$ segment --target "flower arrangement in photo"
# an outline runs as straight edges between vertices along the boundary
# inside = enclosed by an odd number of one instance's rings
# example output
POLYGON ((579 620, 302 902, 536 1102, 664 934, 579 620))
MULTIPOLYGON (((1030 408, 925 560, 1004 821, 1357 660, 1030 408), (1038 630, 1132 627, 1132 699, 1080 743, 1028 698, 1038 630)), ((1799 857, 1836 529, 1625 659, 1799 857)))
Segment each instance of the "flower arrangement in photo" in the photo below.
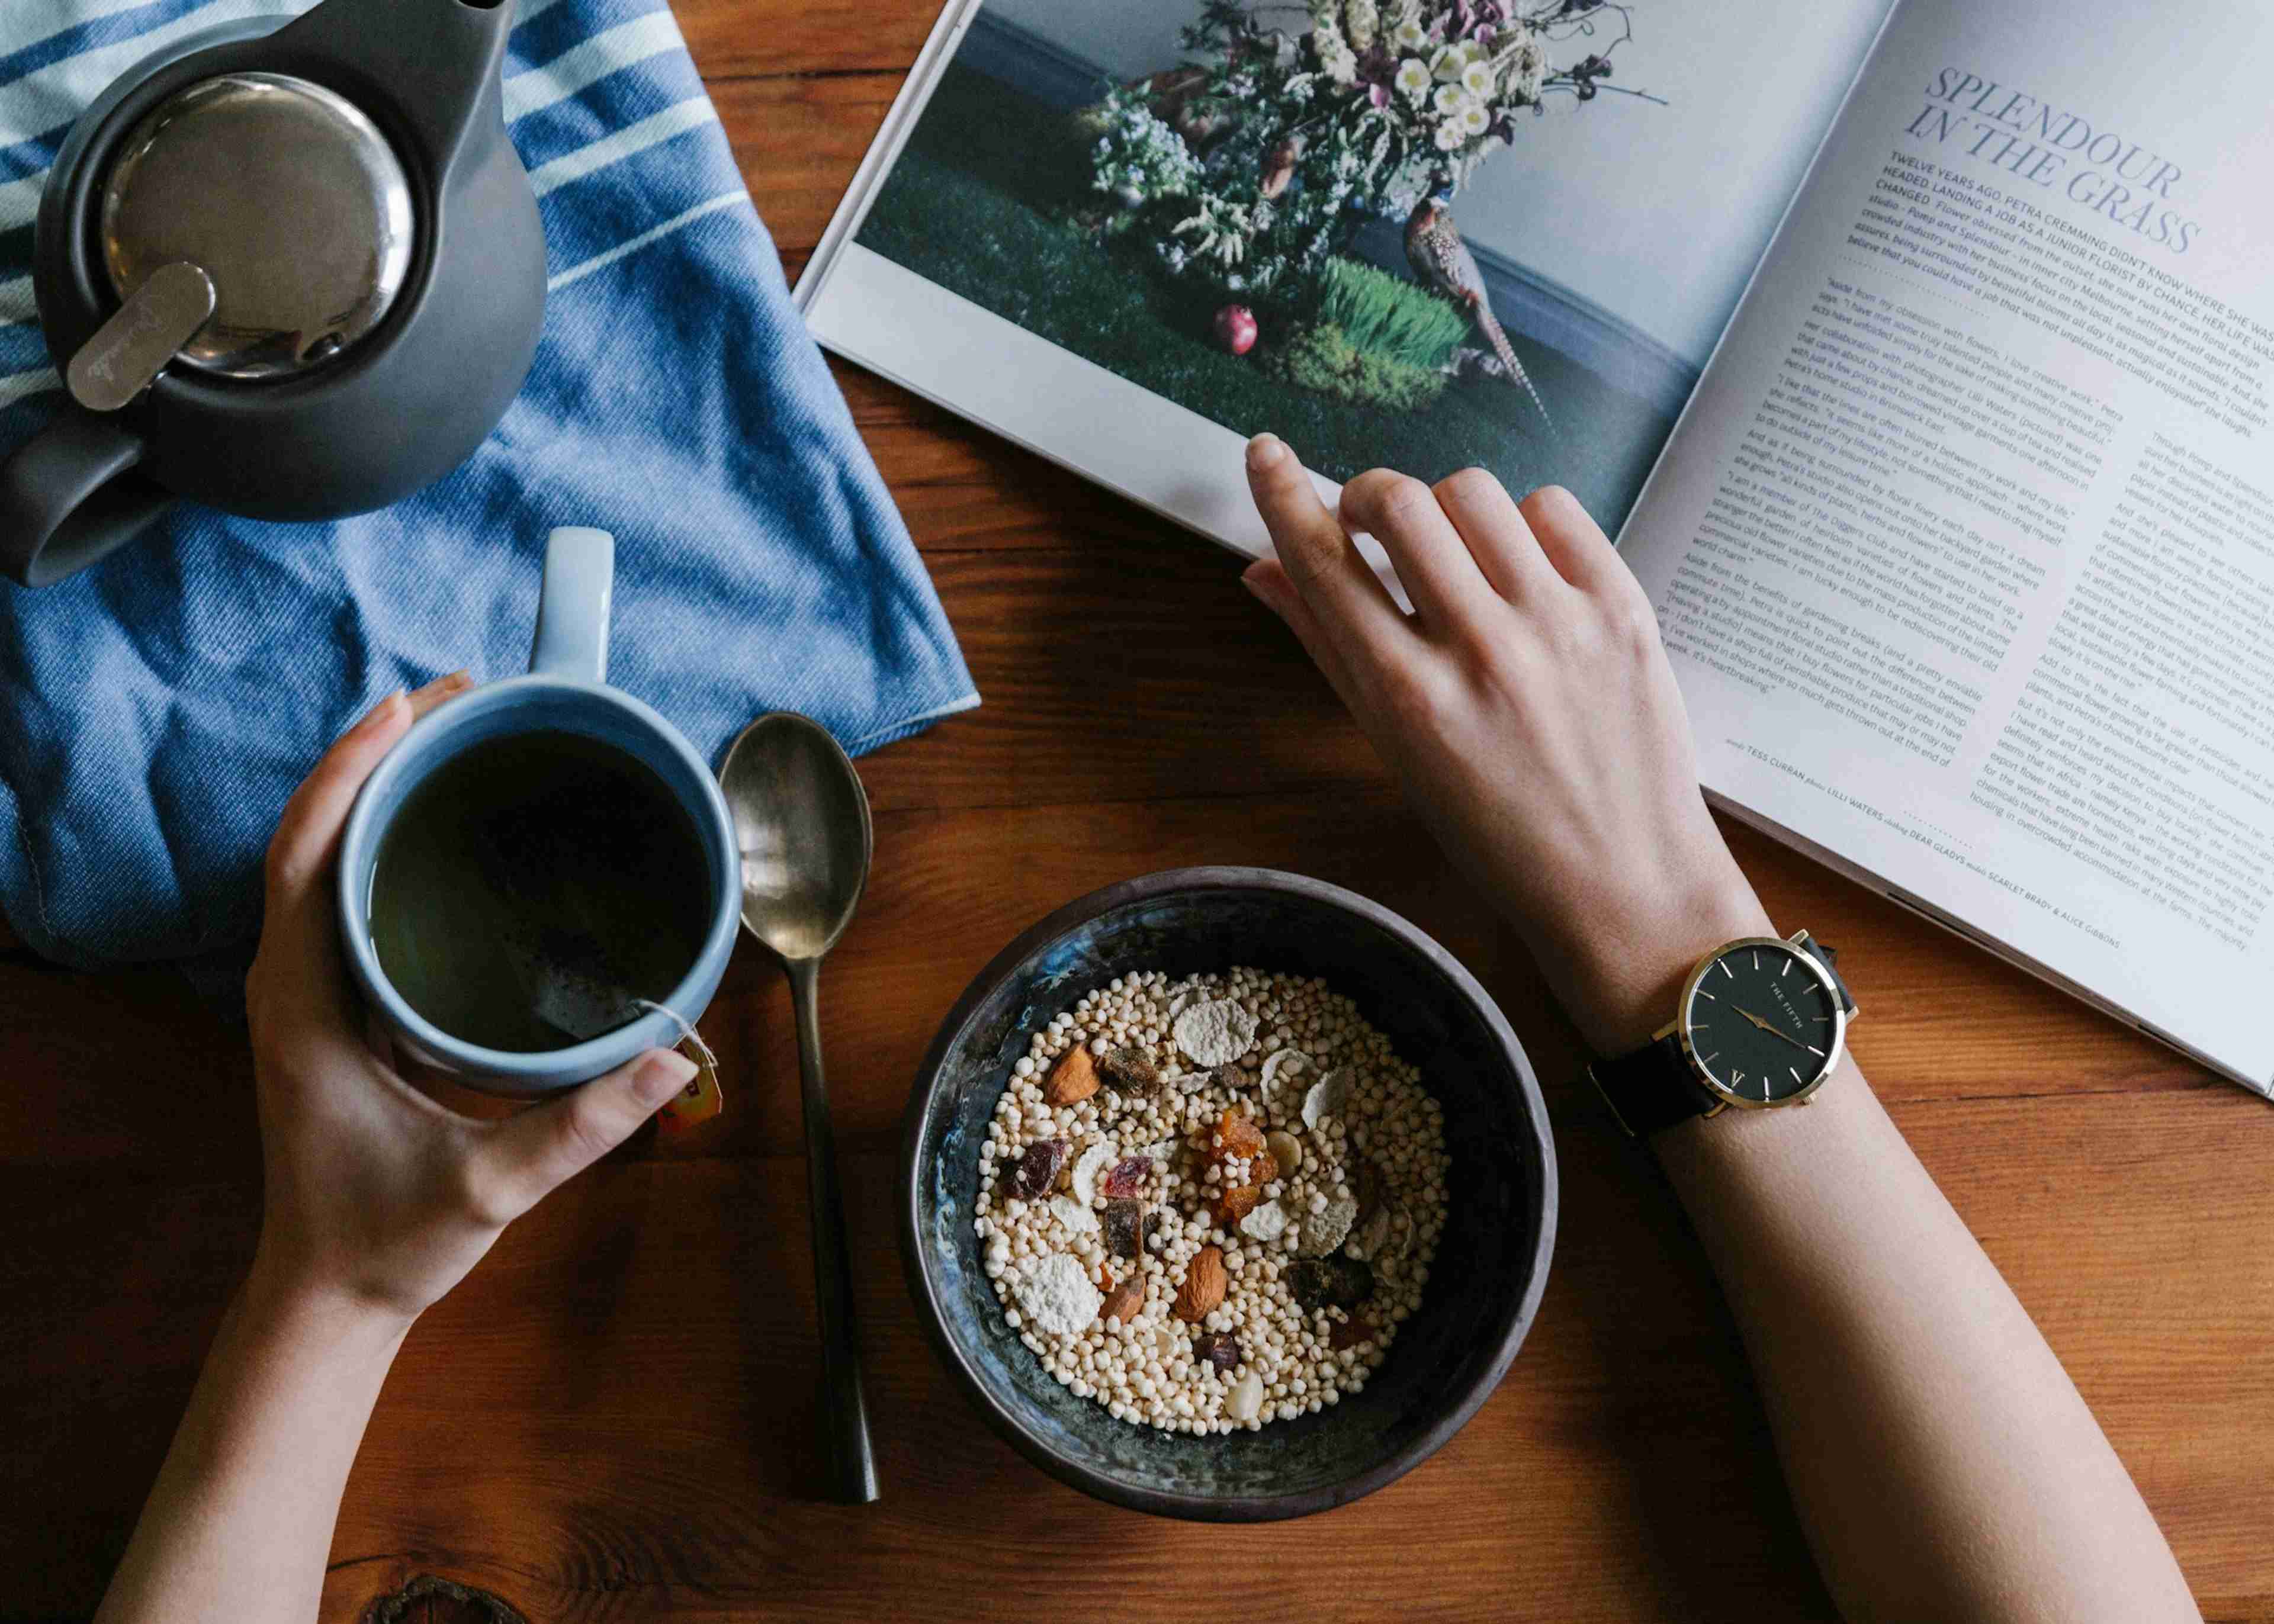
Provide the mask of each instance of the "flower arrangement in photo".
POLYGON ((1311 297, 1324 267, 1369 216, 1402 217, 1442 184, 1457 191, 1487 156, 1517 139, 1520 117, 1558 94, 1589 102, 1608 87, 1613 51, 1631 35, 1628 6, 1595 0, 1209 0, 1183 36, 1186 63, 1111 93, 1085 114, 1096 190, 1106 201, 1105 230, 1138 233, 1169 273, 1223 297, 1283 304, 1311 297), (1301 19, 1298 33, 1266 24, 1281 16, 1301 19))

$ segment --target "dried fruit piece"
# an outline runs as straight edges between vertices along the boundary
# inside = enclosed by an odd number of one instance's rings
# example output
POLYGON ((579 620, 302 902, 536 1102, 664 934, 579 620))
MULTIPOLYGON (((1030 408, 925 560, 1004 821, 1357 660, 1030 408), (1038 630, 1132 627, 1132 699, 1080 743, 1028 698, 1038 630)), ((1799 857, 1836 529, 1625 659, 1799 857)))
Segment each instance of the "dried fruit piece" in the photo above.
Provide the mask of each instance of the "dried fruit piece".
POLYGON ((1148 1158, 1141 1155, 1126 1158, 1116 1163, 1104 1176, 1099 1186, 1103 1193, 1109 1198, 1118 1198, 1134 1195, 1143 1189, 1153 1175, 1155 1163, 1148 1158))
POLYGON ((1163 1212, 1156 1209, 1145 1212, 1141 1226, 1141 1244, 1145 1251, 1158 1252, 1165 1244, 1165 1217, 1163 1212))
POLYGON ((1045 1102, 1056 1108, 1074 1104, 1097 1093, 1099 1078, 1096 1064, 1085 1045, 1077 1045, 1066 1052, 1050 1073, 1043 1091, 1045 1102))
POLYGON ((1103 1297, 1077 1259, 1065 1252, 1056 1252, 1044 1259, 1019 1285, 1018 1298, 1024 1318, 1037 1330, 1054 1335, 1071 1335, 1094 1321, 1103 1297))
POLYGON ((1256 1419, 1261 1411, 1263 1401, 1263 1387, 1259 1374, 1253 1370, 1234 1383, 1226 1395, 1224 1407, 1226 1418, 1242 1424, 1256 1419))
POLYGON ((1088 1206, 1065 1195, 1053 1195, 1049 1203, 1052 1213, 1070 1233, 1079 1234, 1095 1231, 1098 1227, 1098 1221, 1095 1213, 1088 1206))
POLYGON ((1202 1248, 1192 1259, 1172 1307, 1177 1317, 1187 1323, 1197 1323, 1221 1304, 1228 1288, 1228 1278, 1221 1249, 1212 1245, 1202 1248))
POLYGON ((1262 1197, 1263 1186, 1258 1183, 1223 1189, 1211 1204, 1209 1211, 1217 1224, 1227 1229, 1236 1226, 1255 1210, 1262 1197))
POLYGON ((1302 1222, 1303 1237, 1298 1251, 1306 1256, 1321 1256, 1332 1252, 1341 1246, 1349 1235, 1357 1209, 1355 1201, 1346 1199, 1329 1200, 1322 1211, 1308 1214, 1302 1222))
POLYGON ((1302 1166, 1303 1155, 1300 1141, 1284 1130, 1275 1130, 1266 1135, 1267 1147, 1282 1178, 1291 1177, 1302 1166))
POLYGON ((1098 1060, 1096 1069, 1105 1082, 1119 1093, 1149 1095, 1159 1092, 1164 1083, 1163 1074, 1151 1060, 1135 1049, 1124 1049, 1112 1051, 1098 1060))
POLYGON ((1228 1109, 1223 1114, 1211 1137, 1212 1155, 1219 1162, 1249 1160, 1264 1152, 1268 1146, 1265 1135, 1256 1124, 1236 1109, 1228 1109))
POLYGON ((1227 1374, 1236 1369, 1241 1361, 1241 1348, 1236 1336, 1227 1332, 1211 1332, 1201 1335, 1193 1343, 1193 1355, 1196 1360, 1210 1365, 1219 1372, 1227 1374))
POLYGON ((1378 1340, 1379 1333, 1369 1320, 1362 1316, 1353 1314, 1344 1320, 1329 1322, 1329 1342, 1331 1350, 1341 1351, 1378 1340))
POLYGON ((1188 1004, 1172 1021, 1172 1034, 1180 1050, 1201 1068, 1216 1067, 1235 1062, 1252 1047, 1258 1025, 1257 1015, 1231 1000, 1217 999, 1188 1004))
POLYGON ((1358 1209, 1355 1222, 1362 1227, 1368 1222, 1382 1204, 1387 1191, 1386 1180, 1378 1164, 1369 1157, 1359 1157, 1351 1173, 1350 1184, 1358 1209))
POLYGON ((1107 1321, 1133 1322, 1141 1312, 1145 1300, 1145 1291, 1141 1277, 1133 1276, 1111 1289, 1104 1299, 1100 1312, 1100 1318, 1107 1321))
POLYGON ((1340 1116, 1346 1106, 1350 1084, 1348 1067, 1331 1071, 1306 1093, 1301 1109, 1301 1117, 1306 1126, 1314 1132, 1320 1131, 1326 1118, 1340 1116))
POLYGON ((1285 1232, 1289 1222, 1288 1214, 1278 1201, 1271 1201, 1259 1206, 1239 1222, 1239 1231, 1248 1237, 1268 1244, 1277 1242, 1285 1232))
POLYGON ((1011 1189, 1013 1196, 1032 1200, 1043 1195, 1053 1188, 1070 1152, 1070 1142, 1062 1139, 1051 1139, 1034 1142, 1023 1152, 1011 1170, 1011 1189))
POLYGON ((1142 1201, 1133 1199, 1117 1199, 1107 1201, 1103 1223, 1105 1245, 1109 1255, 1133 1259, 1139 1257, 1148 1215, 1142 1201))
POLYGON ((1288 1271, 1291 1289, 1299 1304, 1311 1312, 1324 1307, 1355 1308, 1373 1293, 1374 1274, 1366 1264, 1346 1257, 1301 1259, 1288 1271))
POLYGON ((1075 1199, 1085 1205, 1094 1205, 1097 1198, 1096 1180, 1099 1174, 1112 1157, 1113 1147, 1108 1142, 1101 1141, 1088 1147, 1075 1162, 1070 1182, 1075 1199))

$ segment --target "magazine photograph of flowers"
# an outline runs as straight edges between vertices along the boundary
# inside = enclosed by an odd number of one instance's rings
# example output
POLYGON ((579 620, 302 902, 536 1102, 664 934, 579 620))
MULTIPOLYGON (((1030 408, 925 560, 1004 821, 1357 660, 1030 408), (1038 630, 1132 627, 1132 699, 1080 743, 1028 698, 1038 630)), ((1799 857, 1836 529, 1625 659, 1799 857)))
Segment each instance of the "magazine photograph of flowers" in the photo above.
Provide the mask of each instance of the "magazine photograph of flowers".
POLYGON ((987 0, 857 235, 862 245, 1075 355, 1243 435, 1271 428, 1332 479, 1386 462, 1432 475, 1480 462, 1517 489, 1555 478, 1614 525, 1631 503, 1766 234, 1765 222, 1681 220, 1732 188, 1709 177, 1714 153, 1680 101, 1704 56, 1736 76, 1731 45, 1708 18, 1594 0, 987 0))

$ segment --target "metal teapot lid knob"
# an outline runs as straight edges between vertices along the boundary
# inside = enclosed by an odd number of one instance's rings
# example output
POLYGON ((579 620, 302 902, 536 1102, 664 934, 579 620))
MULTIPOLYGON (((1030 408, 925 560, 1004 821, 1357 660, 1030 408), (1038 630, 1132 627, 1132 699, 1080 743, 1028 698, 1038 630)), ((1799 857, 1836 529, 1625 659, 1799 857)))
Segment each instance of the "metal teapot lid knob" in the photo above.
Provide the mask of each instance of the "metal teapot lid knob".
POLYGON ((409 277, 417 227, 404 168, 380 129, 353 103, 315 83, 278 73, 246 72, 206 79, 172 96, 143 119, 126 138, 102 192, 101 225, 104 259, 114 292, 127 300, 160 268, 184 262, 204 270, 216 295, 214 313, 177 353, 177 361, 208 373, 247 381, 300 375, 346 354, 383 321, 409 277))

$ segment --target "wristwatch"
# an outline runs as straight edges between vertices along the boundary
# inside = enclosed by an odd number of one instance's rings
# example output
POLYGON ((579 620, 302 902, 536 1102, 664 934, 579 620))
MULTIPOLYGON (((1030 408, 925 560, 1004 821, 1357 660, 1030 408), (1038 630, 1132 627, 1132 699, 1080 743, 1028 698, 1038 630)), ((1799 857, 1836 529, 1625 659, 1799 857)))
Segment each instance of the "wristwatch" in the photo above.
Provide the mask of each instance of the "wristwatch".
POLYGON ((1834 952, 1801 930, 1788 940, 1769 936, 1739 938, 1715 948, 1699 959, 1682 987, 1675 1019, 1643 1049, 1589 1065, 1588 1074, 1622 1127, 1632 1137, 1646 1138, 1691 1117, 1714 1116, 1729 1106, 1757 1110, 1805 1103, 1835 1068, 1844 1050, 1845 1031, 1858 1009, 1834 966, 1834 952))

